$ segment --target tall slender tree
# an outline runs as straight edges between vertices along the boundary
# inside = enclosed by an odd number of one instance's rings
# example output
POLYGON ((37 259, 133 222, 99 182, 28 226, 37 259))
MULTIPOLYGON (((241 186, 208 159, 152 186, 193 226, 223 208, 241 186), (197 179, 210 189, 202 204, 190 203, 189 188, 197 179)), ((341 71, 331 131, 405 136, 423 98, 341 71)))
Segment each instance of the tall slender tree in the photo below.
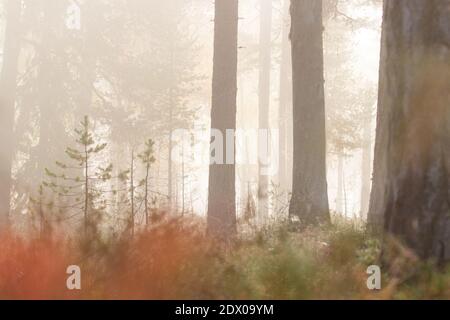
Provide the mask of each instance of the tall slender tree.
POLYGON ((385 232, 400 239, 422 259, 434 258, 441 262, 450 260, 450 190, 449 185, 450 153, 450 107, 450 0, 386 0, 384 4, 384 15, 382 49, 382 67, 380 76, 380 87, 376 159, 375 164, 379 166, 375 171, 376 194, 383 194, 383 197, 375 199, 376 203, 373 214, 384 219, 385 232))
MULTIPOLYGON (((225 138, 227 129, 236 131, 237 62, 238 28, 238 0, 215 0, 215 7, 214 53, 213 68, 211 127, 222 132, 225 138)), ((209 232, 214 235, 227 238, 233 235, 236 230, 236 215, 235 164, 233 160, 233 163, 212 163, 210 167, 209 180, 208 213, 207 221, 209 232)), ((226 146, 235 145, 235 138, 233 134, 233 140, 223 144, 222 155, 227 155, 226 146)))
POLYGON ((20 24, 22 1, 16 0, 6 0, 6 23, 5 38, 3 54, 3 65, 0 77, 0 138, 2 142, 2 150, 0 153, 0 227, 4 226, 8 221, 10 206, 11 173, 13 154, 13 130, 15 107, 15 96, 17 84, 18 63, 20 48, 20 24))
POLYGON ((294 166, 293 171, 293 189, 289 212, 291 217, 297 216, 303 223, 308 224, 320 222, 328 222, 330 218, 327 191, 326 168, 325 100, 324 95, 324 69, 323 46, 322 0, 291 0, 291 30, 293 77, 294 166))
POLYGON ((144 186, 144 195, 143 202, 144 200, 145 222, 146 226, 148 226, 150 221, 149 218, 149 191, 150 169, 151 165, 156 162, 154 155, 154 148, 155 142, 150 139, 145 142, 145 148, 143 152, 138 155, 138 157, 141 161, 145 168, 145 178, 141 182, 144 186))
MULTIPOLYGON (((271 79, 271 42, 272 20, 272 0, 260 0, 260 27, 259 50, 259 129, 264 130, 268 132, 269 128, 270 89, 271 79)), ((260 141, 264 146, 260 146, 259 155, 261 157, 259 166, 258 195, 258 214, 261 222, 264 222, 268 216, 269 210, 268 192, 269 182, 269 176, 263 171, 269 154, 263 154, 269 151, 269 135, 262 135, 268 138, 266 141, 260 141)))

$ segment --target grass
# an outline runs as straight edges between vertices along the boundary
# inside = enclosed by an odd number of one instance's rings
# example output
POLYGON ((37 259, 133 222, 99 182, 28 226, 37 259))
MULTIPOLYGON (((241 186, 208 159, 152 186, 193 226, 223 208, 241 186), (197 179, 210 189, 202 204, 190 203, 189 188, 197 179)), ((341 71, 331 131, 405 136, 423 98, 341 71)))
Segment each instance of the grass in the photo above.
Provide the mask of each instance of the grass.
POLYGON ((379 264, 380 241, 350 223, 339 221, 332 227, 307 229, 301 232, 291 232, 286 224, 279 224, 241 239, 237 239, 233 245, 225 247, 206 236, 201 222, 185 219, 173 219, 137 235, 132 239, 109 239, 88 253, 77 241, 55 236, 51 239, 41 239, 37 238, 25 240, 11 234, 5 234, 0 237, 0 299, 409 299, 441 299, 450 298, 450 270, 438 270, 430 264, 421 264, 404 252, 395 252, 396 257, 383 275, 383 289, 379 291, 368 291, 366 284, 367 277, 366 270, 369 265, 379 264), (66 267, 74 264, 80 266, 82 271, 82 291, 70 291, 66 289, 66 267))

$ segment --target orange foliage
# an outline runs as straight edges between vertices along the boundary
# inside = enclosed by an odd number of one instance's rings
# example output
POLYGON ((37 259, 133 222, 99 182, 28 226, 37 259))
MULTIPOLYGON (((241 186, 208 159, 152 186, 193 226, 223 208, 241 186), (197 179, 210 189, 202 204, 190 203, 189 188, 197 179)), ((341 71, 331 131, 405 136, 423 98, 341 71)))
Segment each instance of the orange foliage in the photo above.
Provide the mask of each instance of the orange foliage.
POLYGON ((66 287, 66 268, 71 264, 68 258, 68 254, 56 240, 40 239, 25 240, 13 235, 10 233, 0 235, 0 299, 62 299, 71 297, 66 287))
POLYGON ((23 239, 10 233, 0 235, 0 299, 30 299, 34 300, 49 299, 155 299, 180 298, 181 293, 179 281, 186 277, 183 273, 184 268, 202 254, 208 246, 199 223, 178 219, 174 219, 162 223, 138 234, 132 239, 126 236, 119 240, 108 239, 95 249, 87 252, 83 246, 83 241, 78 241, 78 246, 72 246, 62 237, 55 236, 51 239, 23 239), (66 272, 69 265, 80 265, 82 289, 71 291, 66 288, 66 281, 69 276, 66 272))
POLYGON ((173 220, 140 235, 121 250, 113 272, 116 276, 108 283, 110 287, 106 292, 113 293, 113 298, 130 299, 173 299, 182 298, 182 294, 179 290, 184 277, 189 276, 184 271, 190 262, 199 260, 207 248, 207 242, 203 233, 196 224, 186 224, 179 221, 173 220))

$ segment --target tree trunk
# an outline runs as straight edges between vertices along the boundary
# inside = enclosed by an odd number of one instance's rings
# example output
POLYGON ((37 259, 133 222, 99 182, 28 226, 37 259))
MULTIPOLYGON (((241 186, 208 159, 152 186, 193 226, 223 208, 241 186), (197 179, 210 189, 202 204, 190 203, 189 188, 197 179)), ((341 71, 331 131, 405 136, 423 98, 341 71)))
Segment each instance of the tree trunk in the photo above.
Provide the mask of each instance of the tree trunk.
POLYGON ((148 197, 149 191, 148 193, 149 176, 150 164, 147 163, 146 166, 145 186, 144 201, 145 219, 145 223, 147 228, 149 224, 149 214, 148 201, 148 197))
POLYGON ((293 94, 294 150, 293 191, 289 212, 291 217, 296 216, 305 224, 310 224, 320 222, 329 222, 330 218, 327 192, 326 169, 325 105, 324 93, 322 0, 291 0, 291 30, 293 77, 293 94))
POLYGON ((385 196, 378 204, 377 210, 385 219, 384 226, 387 233, 400 239, 422 259, 436 258, 440 263, 450 259, 450 200, 449 178, 450 94, 450 0, 386 0, 384 6, 383 69, 381 70, 378 125, 377 162, 383 164, 383 172, 378 181, 378 186, 385 196), (385 130, 385 136, 379 131, 385 130))
POLYGON ((134 163, 135 159, 134 154, 134 150, 132 147, 131 153, 131 157, 130 176, 130 191, 131 209, 130 224, 131 232, 131 236, 134 237, 135 231, 135 194, 134 173, 134 163))
MULTIPOLYGON (((238 24, 238 0, 215 0, 215 28, 212 97, 211 127, 221 131, 225 138, 227 130, 236 130, 236 105, 237 83, 237 46, 238 24)), ((214 164, 210 164, 209 182, 208 215, 207 221, 209 233, 222 237, 228 238, 236 232, 235 173, 235 164, 214 164)), ((223 143, 223 155, 226 155, 226 143, 223 143)), ((233 136, 233 141, 227 145, 235 145, 235 140, 233 136)))
MULTIPOLYGON (((268 132, 269 128, 270 89, 271 75, 271 43, 272 9, 272 0, 260 0, 260 23, 259 58, 259 129, 264 130, 268 132)), ((267 219, 269 212, 268 190, 269 184, 269 176, 263 172, 263 167, 268 165, 267 162, 270 152, 270 137, 267 133, 267 140, 263 141, 263 148, 258 150, 260 159, 258 177, 259 175, 258 186, 258 217, 263 224, 267 219)))
MULTIPOLYGON (((90 162, 88 149, 86 144, 84 147, 84 155, 85 159, 84 174, 84 207, 83 209, 84 213, 84 234, 87 239, 88 235, 88 229, 90 224, 89 221, 89 215, 88 217, 89 212, 90 194, 89 187, 90 189, 89 180, 89 166, 90 162)), ((87 122, 87 117, 86 120, 87 122)))
POLYGON ((3 56, 3 65, 0 77, 0 138, 2 142, 2 150, 0 153, 0 228, 8 224, 10 207, 11 176, 11 172, 13 156, 13 130, 15 107, 15 103, 16 85, 18 69, 18 61, 20 50, 20 28, 21 6, 21 1, 15 0, 8 0, 6 3, 6 25, 3 56))

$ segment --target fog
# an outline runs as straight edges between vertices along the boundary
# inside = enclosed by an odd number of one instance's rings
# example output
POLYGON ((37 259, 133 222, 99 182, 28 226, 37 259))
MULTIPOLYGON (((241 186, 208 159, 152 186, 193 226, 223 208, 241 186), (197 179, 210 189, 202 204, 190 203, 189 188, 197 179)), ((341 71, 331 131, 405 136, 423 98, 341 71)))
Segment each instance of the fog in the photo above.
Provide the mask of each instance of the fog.
MULTIPOLYGON (((82 190, 83 162, 74 155, 68 157, 67 148, 78 148, 80 123, 87 115, 94 150, 86 167, 96 174, 92 179, 92 207, 104 213, 103 222, 114 229, 124 224, 131 209, 137 226, 144 224, 144 184, 148 184, 149 202, 152 210, 164 210, 177 214, 205 216, 207 210, 211 96, 214 30, 214 2, 207 0, 23 0, 19 11, 20 23, 13 23, 17 8, 2 0, 0 19, 0 59, 3 70, 11 41, 19 44, 15 92, 1 92, 2 97, 14 95, 13 140, 1 142, 12 149, 12 181, 10 191, 10 217, 15 229, 25 230, 37 222, 43 211, 56 222, 80 223, 83 218, 82 190), (146 162, 142 160, 148 139, 153 139, 152 160, 146 182, 146 162)), ((382 10, 380 1, 356 0, 346 1, 324 0, 324 42, 327 133, 327 171, 330 208, 340 216, 365 219, 368 208, 376 115, 382 10)), ((269 127, 274 133, 271 146, 272 159, 279 158, 268 178, 268 213, 274 217, 286 216, 291 185, 292 159, 292 124, 288 124, 292 113, 292 83, 290 73, 289 14, 286 0, 271 0, 271 21, 260 21, 261 0, 241 0, 239 6, 237 127, 245 132, 236 147, 236 199, 238 216, 242 217, 251 204, 257 209, 259 172, 258 161, 249 160, 257 153, 258 142, 247 133, 257 129, 261 94, 261 81, 268 83, 269 127), (270 48, 261 46, 260 30, 270 22, 270 48), (269 72, 262 78, 262 51, 269 49, 269 72), (279 141, 285 143, 281 153, 279 141)))

